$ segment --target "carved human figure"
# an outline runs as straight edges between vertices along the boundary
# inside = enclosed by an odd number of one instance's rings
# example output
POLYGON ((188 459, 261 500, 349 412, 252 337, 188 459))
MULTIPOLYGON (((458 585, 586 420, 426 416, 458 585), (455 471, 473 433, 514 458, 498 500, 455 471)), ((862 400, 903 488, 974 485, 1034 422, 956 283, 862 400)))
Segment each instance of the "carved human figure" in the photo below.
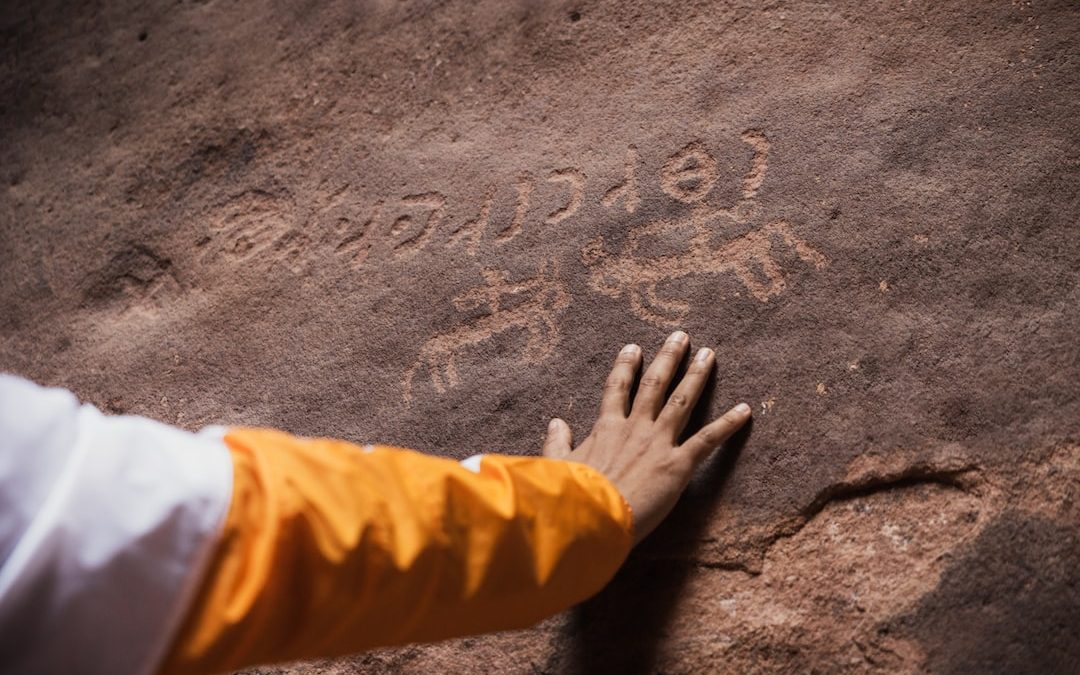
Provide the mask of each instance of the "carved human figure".
POLYGON ((527 363, 539 363, 550 356, 559 340, 559 330, 554 317, 569 306, 570 296, 564 283, 559 279, 556 264, 551 261, 541 265, 536 276, 518 281, 511 281, 507 272, 491 268, 482 271, 484 284, 456 296, 452 301, 458 310, 485 309, 483 315, 446 333, 435 335, 421 346, 417 360, 405 374, 402 393, 407 402, 412 399, 412 384, 417 373, 426 368, 436 392, 442 393, 461 382, 456 362, 468 349, 500 334, 515 329, 523 329, 527 336, 521 358, 527 363), (511 305, 506 302, 512 297, 516 301, 511 305))

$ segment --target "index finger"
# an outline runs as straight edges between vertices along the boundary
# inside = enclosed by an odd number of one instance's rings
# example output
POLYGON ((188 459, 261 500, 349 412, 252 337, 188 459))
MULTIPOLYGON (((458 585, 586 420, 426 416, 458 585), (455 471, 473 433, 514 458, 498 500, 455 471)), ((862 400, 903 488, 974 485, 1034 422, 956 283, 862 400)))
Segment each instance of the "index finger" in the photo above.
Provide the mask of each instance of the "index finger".
POLYGON ((681 445, 680 449, 690 454, 695 465, 700 463, 744 425, 749 419, 751 415, 751 409, 746 403, 740 403, 719 418, 709 423, 681 445))

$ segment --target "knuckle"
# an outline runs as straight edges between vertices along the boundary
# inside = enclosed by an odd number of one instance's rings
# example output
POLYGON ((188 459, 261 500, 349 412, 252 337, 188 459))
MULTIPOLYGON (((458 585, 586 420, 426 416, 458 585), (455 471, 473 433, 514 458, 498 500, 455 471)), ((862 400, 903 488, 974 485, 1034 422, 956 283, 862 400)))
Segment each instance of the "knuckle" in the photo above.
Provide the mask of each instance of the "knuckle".
POLYGON ((615 360, 616 364, 627 364, 631 365, 635 363, 637 359, 637 355, 635 354, 620 353, 615 360))
POLYGON ((659 351, 659 355, 670 357, 676 357, 682 353, 683 349, 682 345, 665 344, 659 351))
POLYGON ((601 415, 597 420, 594 426, 593 435, 599 434, 604 435, 610 434, 618 430, 622 425, 624 420, 614 415, 601 415))
POLYGON ((659 388, 663 383, 663 379, 658 375, 654 373, 649 373, 642 377, 641 382, 641 386, 647 388, 659 388))
POLYGON ((670 396, 668 403, 671 406, 677 408, 683 408, 687 406, 690 400, 683 393, 675 392, 670 396))
POLYGON ((701 429, 698 434, 701 441, 706 445, 710 447, 714 447, 722 441, 722 436, 714 427, 706 427, 701 429))

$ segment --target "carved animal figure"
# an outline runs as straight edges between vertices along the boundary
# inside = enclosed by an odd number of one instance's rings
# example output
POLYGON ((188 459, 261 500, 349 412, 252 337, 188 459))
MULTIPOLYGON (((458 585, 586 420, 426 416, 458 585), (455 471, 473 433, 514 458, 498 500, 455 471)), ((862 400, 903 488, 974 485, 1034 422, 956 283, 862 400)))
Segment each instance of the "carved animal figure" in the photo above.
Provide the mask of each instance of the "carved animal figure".
POLYGON ((559 280, 557 267, 553 261, 542 265, 535 277, 511 283, 505 271, 489 268, 481 272, 486 284, 456 296, 452 301, 459 311, 487 307, 488 313, 447 333, 432 337, 421 348, 416 362, 407 372, 404 379, 404 400, 411 401, 413 379, 420 370, 426 368, 436 391, 440 393, 460 383, 456 362, 467 349, 504 332, 517 328, 524 329, 528 336, 521 355, 527 363, 537 363, 549 357, 560 338, 554 316, 569 306, 570 297, 565 285, 559 280), (506 299, 516 298, 513 306, 507 306, 506 299))
POLYGON ((801 259, 820 269, 828 265, 826 257, 795 236, 789 224, 783 221, 776 221, 714 248, 709 223, 719 217, 732 217, 730 210, 712 211, 700 204, 688 218, 680 221, 658 220, 632 231, 622 252, 616 256, 607 255, 602 237, 593 240, 582 250, 582 259, 590 271, 590 286, 611 298, 627 293, 633 312, 642 319, 661 326, 679 325, 691 309, 685 301, 658 296, 657 287, 662 282, 675 280, 694 274, 710 274, 733 273, 754 297, 763 302, 783 291, 787 284, 781 268, 773 254, 773 243, 777 238, 793 249, 801 259), (646 257, 638 254, 642 238, 661 236, 683 228, 691 228, 690 246, 685 252, 673 255, 646 257), (756 273, 759 268, 763 276, 756 273))

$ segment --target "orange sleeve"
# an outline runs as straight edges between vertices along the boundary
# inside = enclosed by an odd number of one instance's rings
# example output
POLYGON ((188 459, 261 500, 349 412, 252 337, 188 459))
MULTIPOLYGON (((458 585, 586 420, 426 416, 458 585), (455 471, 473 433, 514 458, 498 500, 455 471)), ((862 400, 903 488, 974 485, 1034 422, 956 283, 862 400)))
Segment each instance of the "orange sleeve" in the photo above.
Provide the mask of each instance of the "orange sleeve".
POLYGON ((580 463, 528 457, 484 456, 477 473, 451 460, 391 447, 363 447, 329 439, 303 439, 273 430, 234 429, 224 437, 234 463, 233 496, 222 537, 204 581, 161 670, 168 675, 228 671, 255 664, 341 655, 379 647, 527 626, 593 595, 612 577, 632 547, 632 518, 625 500, 601 474, 580 463))

